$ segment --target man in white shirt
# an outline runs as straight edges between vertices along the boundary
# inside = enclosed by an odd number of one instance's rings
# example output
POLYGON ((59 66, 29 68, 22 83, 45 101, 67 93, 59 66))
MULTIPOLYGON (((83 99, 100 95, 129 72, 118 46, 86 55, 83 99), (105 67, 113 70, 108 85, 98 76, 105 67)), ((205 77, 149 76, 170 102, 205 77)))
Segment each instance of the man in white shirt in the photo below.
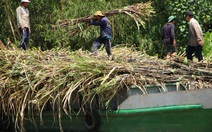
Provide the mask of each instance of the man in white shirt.
POLYGON ((26 50, 27 47, 29 43, 29 35, 31 32, 30 25, 29 12, 28 8, 27 8, 30 1, 28 0, 21 0, 21 2, 20 6, 16 9, 17 15, 17 23, 21 37, 21 41, 19 47, 20 48, 26 50))
POLYGON ((203 60, 202 51, 202 47, 204 43, 204 40, 202 30, 197 20, 193 18, 194 16, 192 12, 190 11, 189 10, 186 14, 186 21, 190 22, 189 23, 189 39, 186 50, 186 55, 188 60, 193 60, 193 56, 192 55, 195 51, 195 55, 198 59, 198 61, 202 61, 203 60))

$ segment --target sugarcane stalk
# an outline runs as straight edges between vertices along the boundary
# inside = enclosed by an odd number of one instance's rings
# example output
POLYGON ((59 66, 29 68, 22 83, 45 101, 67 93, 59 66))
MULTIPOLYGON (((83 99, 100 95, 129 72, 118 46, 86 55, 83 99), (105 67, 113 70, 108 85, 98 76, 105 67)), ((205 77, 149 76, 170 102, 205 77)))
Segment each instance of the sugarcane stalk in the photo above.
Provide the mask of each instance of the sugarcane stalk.
POLYGON ((183 84, 188 90, 191 81, 196 83, 196 88, 212 88, 212 75, 211 68, 208 67, 212 62, 203 63, 189 62, 189 64, 184 64, 183 60, 171 59, 168 61, 163 60, 143 54, 133 49, 121 47, 122 48, 113 47, 113 53, 118 57, 113 61, 108 61, 105 57, 105 50, 100 50, 97 56, 93 57, 88 52, 80 50, 73 52, 66 50, 56 50, 42 51, 33 49, 25 52, 18 50, 0 50, 0 67, 1 100, 0 100, 2 112, 10 118, 13 117, 17 125, 19 125, 24 132, 24 121, 26 114, 24 114, 26 109, 34 111, 39 111, 41 121, 42 119, 42 112, 47 102, 51 102, 52 109, 60 108, 54 112, 59 112, 59 126, 62 122, 60 112, 64 111, 68 115, 72 109, 70 104, 75 101, 78 95, 83 96, 81 101, 80 110, 82 110, 86 104, 90 103, 94 99, 95 95, 99 95, 99 102, 105 102, 106 109, 111 100, 119 90, 133 86, 136 86, 147 94, 145 86, 148 85, 154 85, 161 86, 165 92, 167 89, 164 83, 176 83, 183 84))
POLYGON ((16 38, 15 29, 18 34, 19 34, 18 28, 17 27, 13 19, 11 18, 13 18, 10 12, 8 3, 4 0, 2 1, 4 4, 5 11, 8 17, 8 19, 10 26, 13 36, 15 43, 17 39, 16 38))
MULTIPOLYGON (((109 17, 110 16, 121 14, 127 15, 128 16, 134 20, 134 21, 138 21, 143 27, 145 24, 145 22, 142 22, 148 19, 150 17, 155 13, 154 10, 151 5, 151 2, 145 2, 147 3, 142 3, 134 4, 130 6, 127 6, 125 7, 112 10, 103 12, 105 16, 109 17), (141 19, 142 17, 142 21, 141 19)), ((73 19, 59 20, 57 25, 52 25, 53 28, 63 28, 73 26, 77 24, 78 23, 87 23, 88 21, 88 19, 87 18, 91 16, 85 16, 87 17, 76 18, 78 19, 73 19)))

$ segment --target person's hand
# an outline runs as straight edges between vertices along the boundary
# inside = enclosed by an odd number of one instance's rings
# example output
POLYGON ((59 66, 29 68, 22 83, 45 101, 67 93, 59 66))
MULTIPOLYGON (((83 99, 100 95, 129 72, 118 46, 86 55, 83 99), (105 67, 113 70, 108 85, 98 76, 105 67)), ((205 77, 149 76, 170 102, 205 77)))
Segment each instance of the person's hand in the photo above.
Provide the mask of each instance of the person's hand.
POLYGON ((29 34, 31 34, 31 29, 29 27, 29 34))
POLYGON ((174 38, 173 42, 173 46, 176 46, 176 40, 174 38))
POLYGON ((198 41, 198 43, 201 47, 203 44, 203 43, 200 39, 200 41, 198 41))
POLYGON ((175 43, 174 41, 173 46, 176 46, 176 42, 175 43))
POLYGON ((88 18, 87 16, 87 20, 92 20, 93 18, 93 16, 89 16, 88 18))
POLYGON ((21 26, 22 32, 24 30, 24 26, 21 26))

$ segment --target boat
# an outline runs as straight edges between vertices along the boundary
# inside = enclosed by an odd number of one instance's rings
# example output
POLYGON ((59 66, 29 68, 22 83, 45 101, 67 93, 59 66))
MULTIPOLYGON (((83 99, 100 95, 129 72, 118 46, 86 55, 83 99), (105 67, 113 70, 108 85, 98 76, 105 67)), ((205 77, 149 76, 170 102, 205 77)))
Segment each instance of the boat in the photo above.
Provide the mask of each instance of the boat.
POLYGON ((67 116, 67 114, 63 113, 60 115, 55 115, 52 111, 47 109, 43 112, 42 121, 39 115, 35 116, 33 123, 29 118, 25 118, 25 127, 26 131, 44 131, 59 132, 57 131, 71 132, 75 131, 80 132, 90 131, 111 132, 153 132, 157 131, 182 132, 208 132, 212 131, 212 88, 193 89, 189 89, 181 84, 179 83, 167 83, 163 85, 148 85, 142 89, 137 86, 133 86, 129 88, 124 88, 118 92, 114 98, 112 99, 108 108, 101 107, 99 106, 98 97, 92 102, 92 105, 87 105, 87 108, 83 111, 79 113, 77 112, 80 108, 79 99, 72 104, 72 107, 77 110, 70 115, 72 116, 67 116))

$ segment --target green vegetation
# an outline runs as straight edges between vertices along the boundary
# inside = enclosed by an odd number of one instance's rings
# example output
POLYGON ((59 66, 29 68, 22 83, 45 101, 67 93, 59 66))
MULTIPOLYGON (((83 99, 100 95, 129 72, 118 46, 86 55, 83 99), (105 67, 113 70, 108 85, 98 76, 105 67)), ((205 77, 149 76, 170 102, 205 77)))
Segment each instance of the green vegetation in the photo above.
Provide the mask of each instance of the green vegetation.
POLYGON ((203 52, 204 56, 208 59, 212 58, 212 33, 208 32, 207 32, 204 37, 204 43, 203 52))
MULTIPOLYGON (((189 89, 190 85, 190 81, 195 81, 195 88, 211 88, 211 61, 212 38, 211 34, 212 16, 211 1, 201 0, 197 2, 192 0, 187 1, 185 0, 172 2, 171 0, 156 0, 152 1, 152 6, 156 12, 155 16, 148 19, 145 26, 138 27, 134 20, 121 14, 108 17, 112 23, 113 35, 112 45, 115 57, 115 61, 110 61, 106 58, 105 51, 100 49, 98 56, 90 56, 88 50, 90 50, 92 41, 99 35, 99 28, 92 26, 86 27, 82 24, 77 25, 82 31, 73 36, 70 32, 71 28, 52 28, 52 25, 58 24, 60 20, 66 20, 75 19, 92 15, 97 10, 107 11, 132 5, 133 3, 147 2, 143 0, 61 0, 57 1, 53 0, 34 0, 29 4, 30 11, 32 32, 30 39, 31 50, 24 51, 18 50, 0 50, 0 81, 1 87, 0 91, 1 97, 1 114, 11 117, 17 129, 24 131, 24 121, 28 115, 28 119, 33 120, 35 112, 38 112, 41 116, 48 103, 50 103, 52 110, 60 115, 61 111, 71 116, 73 99, 77 99, 81 98, 80 103, 80 111, 98 95, 101 107, 108 108, 110 102, 119 90, 123 88, 127 88, 133 85, 139 87, 145 94, 145 89, 144 85, 150 84, 155 85, 159 85, 165 89, 164 82, 174 82, 181 83, 189 89), (188 10, 193 10, 197 19, 202 26, 205 34, 205 38, 204 55, 207 61, 203 63, 197 63, 193 62, 189 63, 185 61, 184 57, 172 58, 177 60, 166 61, 158 59, 164 57, 163 47, 161 39, 161 31, 163 26, 167 21, 169 15, 177 15, 176 27, 176 31, 179 54, 184 53, 187 37, 187 24, 184 18, 184 13, 188 10), (174 76, 169 77, 172 73, 174 76)), ((12 0, 1 0, 0 17, 0 40, 6 45, 8 37, 11 41, 17 47, 20 38, 17 31, 15 10, 18 6, 19 2, 12 0)))
MULTIPOLYGON (((181 50, 185 51, 185 47, 187 42, 188 32, 188 25, 186 21, 185 20, 185 11, 193 11, 195 19, 197 19, 201 26, 204 34, 207 32, 212 31, 212 17, 208 14, 212 14, 212 2, 207 0, 201 0, 197 1, 193 0, 177 0, 173 2, 170 2, 168 5, 168 11, 171 12, 172 12, 172 14, 177 16, 177 19, 175 23, 176 25, 176 34, 178 45, 181 50)), ((204 47, 205 48, 207 47, 207 43, 204 47)))
MULTIPOLYGON (((30 41, 31 47, 39 47, 44 50, 55 48, 68 48, 73 51, 81 48, 84 50, 90 50, 92 41, 98 36, 99 32, 96 27, 91 27, 84 29, 81 33, 74 36, 70 36, 69 29, 65 29, 55 30, 50 26, 56 24, 59 20, 72 19, 88 16, 99 10, 106 11, 131 5, 135 3, 146 2, 145 0, 82 0, 61 0, 57 1, 49 0, 34 0, 30 3, 29 7, 31 15, 31 19, 32 33, 30 37, 30 41)), ((212 13, 212 5, 211 1, 205 0, 193 1, 195 0, 178 0, 174 2, 170 0, 160 1, 162 0, 154 0, 152 4, 156 12, 155 16, 148 20, 146 27, 140 27, 140 30, 137 30, 137 25, 132 19, 123 15, 117 15, 109 17, 113 27, 113 35, 112 46, 124 44, 137 46, 139 50, 144 51, 148 54, 160 57, 164 56, 163 48, 161 38, 161 31, 162 27, 167 21, 168 15, 177 15, 176 28, 176 35, 179 53, 184 53, 187 40, 187 24, 184 18, 184 15, 187 10, 192 10, 194 13, 196 18, 203 28, 204 33, 211 31, 212 19, 211 15, 212 13)), ((18 45, 20 39, 19 38, 16 28, 16 9, 19 4, 19 1, 7 0, 3 0, 1 5, 0 12, 0 19, 1 17, 0 26, 1 31, 0 38, 5 44, 7 42, 7 38, 10 38, 12 42, 18 45), (12 29, 15 31, 13 35, 12 29), (10 23, 11 20, 12 26, 10 23)))

